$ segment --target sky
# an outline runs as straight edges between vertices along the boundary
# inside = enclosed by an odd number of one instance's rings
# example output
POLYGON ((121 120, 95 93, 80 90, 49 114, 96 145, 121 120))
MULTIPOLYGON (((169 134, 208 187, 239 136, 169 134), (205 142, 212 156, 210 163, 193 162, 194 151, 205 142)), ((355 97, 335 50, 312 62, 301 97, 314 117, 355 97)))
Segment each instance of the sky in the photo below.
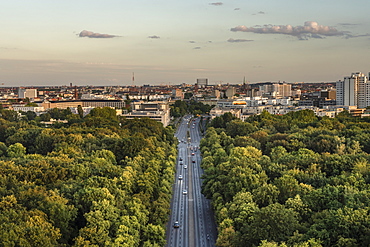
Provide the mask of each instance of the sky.
POLYGON ((0 86, 10 86, 81 85, 175 85, 182 83, 194 84, 197 78, 208 78, 209 84, 229 83, 234 84, 242 83, 244 79, 250 83, 283 81, 288 82, 332 82, 359 71, 366 74, 370 72, 370 0, 223 0, 217 1, 195 0, 178 1, 174 0, 52 0, 13 0, 1 2, 0 8, 0 86))

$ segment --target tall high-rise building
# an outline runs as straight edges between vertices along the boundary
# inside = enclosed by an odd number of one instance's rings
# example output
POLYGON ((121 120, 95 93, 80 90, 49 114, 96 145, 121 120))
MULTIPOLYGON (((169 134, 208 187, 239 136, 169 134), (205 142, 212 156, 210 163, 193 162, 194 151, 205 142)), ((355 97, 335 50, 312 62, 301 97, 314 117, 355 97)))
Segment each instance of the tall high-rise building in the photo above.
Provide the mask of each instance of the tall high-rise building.
POLYGON ((345 77, 343 81, 339 80, 336 84, 336 97, 337 105, 352 106, 356 106, 359 108, 365 108, 370 105, 370 84, 367 76, 360 72, 356 72, 351 74, 351 76, 345 77))

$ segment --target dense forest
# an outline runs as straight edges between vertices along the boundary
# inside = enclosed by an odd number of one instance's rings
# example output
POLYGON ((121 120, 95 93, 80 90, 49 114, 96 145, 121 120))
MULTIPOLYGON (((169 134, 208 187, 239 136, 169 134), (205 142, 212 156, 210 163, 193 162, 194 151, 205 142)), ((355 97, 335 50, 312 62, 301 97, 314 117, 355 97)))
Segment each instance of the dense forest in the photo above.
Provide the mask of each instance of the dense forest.
POLYGON ((246 122, 234 119, 230 113, 213 119, 209 126, 205 138, 201 140, 202 166, 205 171, 202 192, 211 199, 215 213, 219 234, 216 245, 220 247, 231 247, 260 246, 267 247, 290 246, 302 247, 317 246, 334 246, 341 247, 370 246, 370 118, 355 118, 346 112, 342 112, 335 118, 318 118, 311 110, 296 111, 282 116, 272 115, 266 112, 248 118, 246 122))
POLYGON ((165 246, 165 225, 168 219, 177 151, 173 129, 150 119, 132 120, 121 119, 116 116, 114 108, 95 108, 86 118, 81 115, 73 115, 67 110, 54 109, 46 116, 36 117, 30 113, 25 113, 22 118, 12 111, 0 109, 0 246, 109 246, 146 247, 165 246), (69 124, 59 124, 49 127, 43 126, 40 121, 52 117, 69 119, 69 124))

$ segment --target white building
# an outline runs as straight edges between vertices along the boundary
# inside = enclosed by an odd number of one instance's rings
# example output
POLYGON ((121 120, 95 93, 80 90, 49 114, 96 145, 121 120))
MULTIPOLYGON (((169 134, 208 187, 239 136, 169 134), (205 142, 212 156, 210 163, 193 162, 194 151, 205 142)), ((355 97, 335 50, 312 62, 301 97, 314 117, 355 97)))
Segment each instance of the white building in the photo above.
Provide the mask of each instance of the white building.
POLYGON ((269 84, 264 84, 259 86, 259 90, 262 96, 263 95, 269 95, 273 97, 288 97, 292 96, 291 85, 292 84, 280 83, 267 83, 269 84))
MULTIPOLYGON (((94 110, 94 107, 81 107, 83 111, 83 117, 84 117, 90 113, 93 108, 94 110)), ((70 107, 69 109, 71 110, 72 114, 79 114, 78 109, 78 107, 70 107)))
POLYGON ((45 112, 45 111, 44 107, 34 107, 22 105, 13 105, 12 108, 13 110, 18 112, 21 111, 26 112, 31 111, 36 113, 45 112))
POLYGON ((290 98, 283 98, 281 99, 268 99, 267 102, 268 105, 291 105, 291 101, 290 98))
POLYGON ((110 96, 103 95, 91 94, 82 94, 81 96, 81 100, 115 100, 115 98, 110 96))
POLYGON ((271 114, 280 115, 284 115, 290 112, 295 111, 306 110, 306 109, 314 111, 315 115, 322 117, 326 116, 331 118, 335 117, 338 113, 344 110, 344 108, 340 108, 334 109, 335 108, 327 109, 321 109, 317 107, 309 106, 301 106, 297 107, 293 106, 289 106, 267 105, 263 105, 265 106, 250 107, 244 108, 241 117, 240 117, 243 121, 250 116, 255 114, 258 115, 265 111, 269 112, 271 114))
POLYGON ((37 97, 37 89, 31 89, 19 88, 18 91, 18 97, 21 98, 26 98, 33 99, 37 97))
POLYGON ((230 113, 235 117, 240 119, 241 111, 240 109, 236 109, 222 108, 216 107, 212 109, 211 110, 209 114, 211 117, 211 119, 213 119, 222 115, 226 113, 230 113))
POLYGON ((170 120, 170 112, 169 103, 167 102, 162 101, 156 102, 145 102, 141 101, 139 102, 134 102, 131 104, 132 110, 132 112, 126 114, 122 114, 122 116, 126 117, 128 119, 141 118, 145 118, 145 117, 161 122, 165 128, 169 124, 170 120))
POLYGON ((330 118, 334 118, 337 114, 337 112, 335 111, 330 111, 323 109, 317 109, 315 112, 316 115, 320 117, 324 117, 326 116, 330 118))
POLYGON ((368 83, 368 77, 361 72, 351 73, 351 76, 345 77, 343 81, 337 81, 336 86, 336 97, 337 105, 350 106, 356 106, 359 108, 365 108, 370 105, 370 83, 368 83))

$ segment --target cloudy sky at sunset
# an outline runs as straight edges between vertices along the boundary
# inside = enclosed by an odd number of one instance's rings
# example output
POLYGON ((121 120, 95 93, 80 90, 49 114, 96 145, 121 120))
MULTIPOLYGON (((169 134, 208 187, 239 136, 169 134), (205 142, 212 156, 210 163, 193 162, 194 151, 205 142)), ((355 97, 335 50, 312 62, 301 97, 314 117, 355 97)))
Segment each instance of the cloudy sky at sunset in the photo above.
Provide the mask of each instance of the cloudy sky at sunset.
POLYGON ((179 1, 159 0, 73 0, 14 0, 2 2, 0 10, 0 82, 7 86, 70 85, 132 85, 132 72, 135 72, 135 85, 194 83, 197 78, 208 78, 210 84, 223 83, 241 83, 244 77, 251 83, 268 81, 309 82, 336 81, 353 72, 360 71, 367 74, 370 70, 370 0, 248 0, 232 0, 216 1, 194 0, 179 1))

